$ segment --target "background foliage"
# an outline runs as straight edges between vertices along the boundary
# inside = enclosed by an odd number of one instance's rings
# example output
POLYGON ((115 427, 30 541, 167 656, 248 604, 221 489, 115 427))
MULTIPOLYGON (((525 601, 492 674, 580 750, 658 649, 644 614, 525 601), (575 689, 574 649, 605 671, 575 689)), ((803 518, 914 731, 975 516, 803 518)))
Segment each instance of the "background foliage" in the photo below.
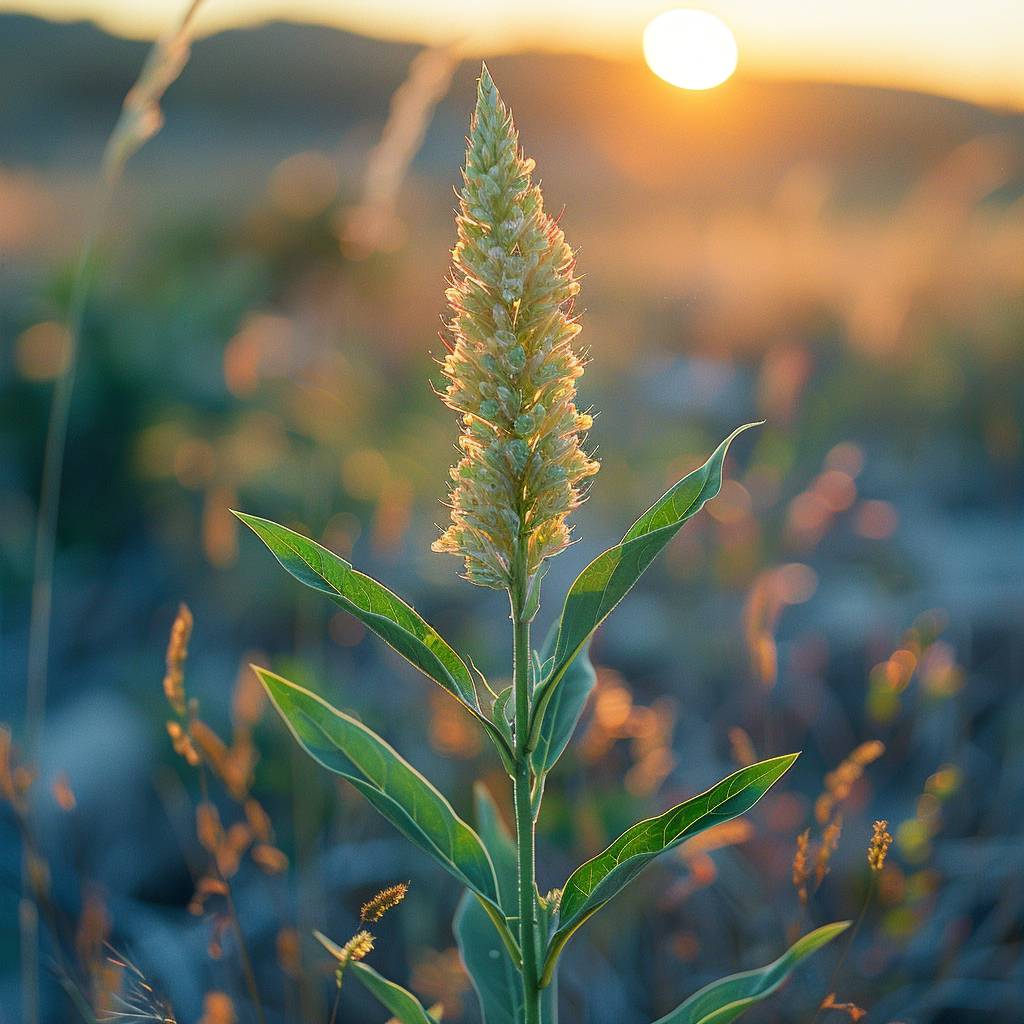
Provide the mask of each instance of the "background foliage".
MULTIPOLYGON (((633 66, 525 55, 492 62, 567 233, 580 249, 586 340, 595 356, 580 398, 601 410, 592 433, 604 466, 592 498, 578 516, 580 543, 552 567, 540 629, 556 614, 555 595, 667 485, 701 462, 734 423, 764 416, 768 425, 737 440, 722 493, 672 544, 592 645, 599 678, 578 745, 559 762, 541 823, 543 891, 639 817, 686 799, 750 758, 803 748, 804 756, 742 829, 680 848, 578 937, 565 955, 561 994, 580 1021, 648 1022, 717 974, 770 962, 800 929, 859 913, 870 881, 864 854, 873 818, 887 817, 897 840, 848 956, 807 963, 799 984, 750 1013, 750 1021, 809 1019, 828 990, 870 1009, 872 1020, 1017 1022, 1021 1017, 1020 886, 1021 729, 1024 328, 1024 119, 933 97, 850 87, 735 81, 707 95, 679 94, 633 66), (808 825, 816 842, 839 801, 844 825, 828 874, 804 908, 789 881, 796 837, 808 825), (824 777, 864 740, 886 744, 858 778, 824 777)), ((238 505, 308 532, 404 596, 491 677, 507 659, 502 598, 459 584, 449 560, 429 552, 455 429, 427 388, 451 233, 451 200, 475 66, 460 65, 394 205, 367 202, 363 173, 414 50, 324 30, 275 25, 202 40, 166 103, 167 128, 135 161, 105 237, 73 411, 59 549, 51 703, 33 806, 57 901, 77 928, 88 921, 161 986, 182 1020, 196 1020, 209 992, 227 992, 245 1021, 247 997, 230 934, 219 934, 217 909, 190 916, 205 856, 192 819, 197 777, 169 748, 160 658, 179 599, 190 603, 196 622, 185 685, 221 735, 251 727, 253 785, 290 865, 269 875, 248 858, 230 875, 270 1015, 325 1019, 332 973, 308 933, 349 934, 362 899, 390 881, 412 879, 411 896, 382 925, 372 963, 457 1019, 476 1019, 449 930, 458 888, 300 754, 276 722, 246 708, 245 666, 258 642, 273 666, 364 718, 470 813, 472 778, 501 771, 470 720, 349 618, 284 580, 226 511, 238 505), (305 983, 295 978, 294 935, 302 936, 305 983)), ((83 26, 0 20, 6 103, 0 110, 0 366, 3 623, 1 719, 21 721, 33 522, 47 401, 63 347, 58 324, 100 150, 144 51, 83 26)), ((18 844, 6 820, 0 839, 0 1020, 17 1020, 18 844)), ((363 1022, 375 1012, 352 985, 338 1019, 363 1022)), ((46 1020, 67 1020, 61 989, 47 973, 46 1020)))

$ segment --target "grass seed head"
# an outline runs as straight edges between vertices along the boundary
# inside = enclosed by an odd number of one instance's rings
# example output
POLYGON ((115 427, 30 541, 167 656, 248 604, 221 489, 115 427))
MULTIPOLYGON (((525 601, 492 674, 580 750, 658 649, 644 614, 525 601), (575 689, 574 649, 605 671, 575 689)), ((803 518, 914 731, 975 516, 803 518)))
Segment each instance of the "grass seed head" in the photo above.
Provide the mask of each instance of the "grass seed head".
POLYGON ((893 841, 893 836, 889 833, 887 828, 888 824, 887 820, 879 820, 874 822, 872 835, 867 854, 870 868, 875 872, 880 872, 884 866, 888 851, 893 841))
POLYGON ((188 654, 188 647, 193 627, 193 616, 186 604, 181 603, 172 627, 166 654, 166 672, 163 683, 165 696, 176 714, 183 717, 186 712, 186 703, 184 683, 184 669, 188 654))
POLYGON ((797 836, 796 848, 792 868, 792 880, 802 904, 806 905, 808 900, 807 882, 810 876, 808 860, 810 841, 810 828, 807 828, 797 836))
POLYGON ((842 818, 837 818, 828 824, 822 833, 821 841, 815 861, 815 888, 819 888, 830 869, 830 863, 833 853, 837 849, 842 829, 842 818))
POLYGON ((387 912, 400 904, 407 895, 409 887, 407 883, 397 883, 380 891, 361 908, 360 919, 361 923, 374 923, 379 921, 387 912))

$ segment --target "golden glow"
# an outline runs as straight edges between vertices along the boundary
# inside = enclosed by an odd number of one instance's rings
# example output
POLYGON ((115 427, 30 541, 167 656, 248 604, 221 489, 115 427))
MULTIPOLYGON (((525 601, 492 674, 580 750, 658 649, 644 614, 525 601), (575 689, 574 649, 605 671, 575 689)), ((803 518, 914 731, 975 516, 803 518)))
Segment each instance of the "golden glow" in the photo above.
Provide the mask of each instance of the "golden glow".
MULTIPOLYGON (((924 91, 1017 110, 1024 110, 1024 62, 1020 57, 1020 41, 1024 36, 1024 3, 996 0, 928 0, 926 19, 920 3, 894 3, 890 0, 829 0, 811 5, 804 0, 688 0, 726 18, 742 47, 744 73, 751 78, 840 82, 924 91)), ((276 19, 326 25, 380 38, 425 44, 442 44, 461 39, 466 58, 492 57, 525 49, 566 50, 632 61, 645 24, 670 2, 682 4, 685 0, 530 0, 346 0, 209 0, 200 7, 197 23, 199 36, 276 19)), ((17 11, 62 21, 94 18, 103 28, 124 36, 154 38, 178 17, 188 0, 0 0, 0 12, 17 11)))
POLYGON ((664 12, 648 23, 643 33, 643 51, 648 66, 658 76, 673 85, 692 90, 710 89, 726 81, 735 71, 738 55, 736 41, 727 25, 716 16, 704 11, 680 8, 664 12))

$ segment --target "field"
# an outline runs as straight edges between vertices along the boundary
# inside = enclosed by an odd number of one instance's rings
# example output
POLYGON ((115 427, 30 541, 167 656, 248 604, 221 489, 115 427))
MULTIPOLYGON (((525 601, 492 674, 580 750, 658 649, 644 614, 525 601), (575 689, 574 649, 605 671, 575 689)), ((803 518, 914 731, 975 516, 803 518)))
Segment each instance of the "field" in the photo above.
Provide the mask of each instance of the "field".
MULTIPOLYGON (((311 936, 315 928, 341 941, 357 929, 360 905, 385 886, 408 881, 409 896, 381 922, 370 963, 456 1023, 481 1020, 450 926, 461 888, 297 748, 247 666, 261 663, 327 698, 385 736, 468 816, 481 779, 512 822, 502 765, 470 718, 351 617, 286 578, 230 510, 240 508, 309 535, 403 596, 489 679, 507 686, 512 646, 505 595, 460 581, 457 562, 433 551, 459 424, 437 399, 454 206, 479 60, 282 22, 201 39, 163 103, 164 127, 126 166, 101 226, 82 323, 58 518, 45 720, 34 746, 24 730, 39 492, 51 398, 70 351, 65 323, 105 144, 148 47, 77 25, 0 15, 0 326, 2 665, 0 779, 0 1024, 25 1021, 25 920, 39 907, 38 1022, 118 1019, 108 1012, 209 1023, 330 1020, 335 966, 311 936), (168 637, 182 601, 194 620, 183 673, 193 711, 175 717, 162 688, 168 637), (198 768, 167 721, 200 721, 198 768)), ((800 761, 755 810, 667 853, 565 950, 558 988, 566 1022, 644 1024, 717 976, 768 963, 803 931, 839 919, 857 923, 745 1020, 755 1023, 865 1019, 880 1024, 1018 1024, 1024 1017, 1020 806, 1024 798, 1024 116, 934 96, 859 86, 737 78, 708 93, 681 93, 636 65, 558 53, 488 59, 560 227, 577 252, 586 372, 577 385, 602 470, 574 519, 577 542, 552 563, 534 633, 542 641, 573 578, 738 424, 765 419, 730 448, 720 494, 678 535, 591 644, 598 678, 579 732, 549 781, 537 834, 542 894, 635 821, 663 811, 750 762, 800 749, 800 761), (872 872, 866 854, 877 819, 894 837, 884 867, 872 872)), ((387 1019, 365 990, 345 979, 337 1024, 387 1019)))

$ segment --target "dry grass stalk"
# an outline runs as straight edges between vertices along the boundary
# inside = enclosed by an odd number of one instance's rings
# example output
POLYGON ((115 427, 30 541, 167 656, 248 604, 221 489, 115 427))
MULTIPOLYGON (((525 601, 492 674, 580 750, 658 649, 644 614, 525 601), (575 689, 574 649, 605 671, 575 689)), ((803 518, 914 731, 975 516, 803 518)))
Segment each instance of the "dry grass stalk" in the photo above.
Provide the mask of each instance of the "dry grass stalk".
POLYGON ((203 1015, 200 1019, 199 1024, 236 1024, 238 1019, 235 1010, 233 1001, 226 993, 219 991, 207 992, 204 997, 203 1008, 203 1015))
POLYGON ((757 755, 751 738, 748 732, 739 726, 730 727, 728 734, 732 756, 735 763, 741 767, 749 766, 757 761, 757 755))
POLYGON ((869 866, 873 872, 880 872, 884 866, 887 854, 894 837, 887 831, 888 822, 884 819, 874 822, 873 831, 867 854, 869 866))
POLYGON ((376 251, 394 248, 405 233, 397 212, 399 193, 410 164, 421 145, 434 110, 450 88, 452 77, 460 59, 457 47, 443 46, 423 50, 412 61, 407 78, 392 96, 388 118, 379 141, 370 154, 365 173, 364 195, 361 202, 344 213, 338 226, 343 249, 351 258, 364 258, 376 251))
POLYGON ((164 692, 169 704, 180 717, 186 714, 186 696, 184 682, 184 671, 188 653, 188 647, 194 623, 192 613, 186 604, 181 603, 176 617, 172 626, 166 654, 166 671, 163 683, 164 692))
POLYGON ((236 936, 239 956, 257 1021, 263 1022, 263 1011, 250 959, 234 903, 230 882, 248 851, 253 863, 267 874, 278 874, 287 869, 288 857, 274 846, 270 818, 249 791, 257 757, 250 733, 262 712, 263 703, 251 693, 245 671, 239 674, 233 697, 233 737, 230 746, 199 717, 199 701, 187 698, 184 687, 184 674, 194 619, 183 603, 171 629, 164 686, 165 695, 179 719, 167 721, 167 730, 175 752, 198 771, 203 798, 196 806, 196 833, 200 844, 210 856, 209 870, 197 883, 188 910, 198 917, 208 912, 211 899, 222 901, 223 906, 212 911, 212 931, 207 950, 213 960, 223 955, 223 935, 230 927, 236 936), (223 784, 229 796, 243 809, 244 820, 232 822, 225 830, 218 808, 208 796, 207 770, 223 784))
POLYGON ((810 875, 809 867, 810 831, 809 827, 797 836, 796 847, 792 868, 792 881, 802 905, 807 905, 809 896, 807 886, 810 875))
POLYGON ((823 793, 818 797, 815 806, 815 815, 819 825, 824 825, 829 821, 837 807, 848 798, 854 785, 863 776, 865 768, 882 756, 885 752, 885 745, 879 740, 870 740, 861 744, 844 759, 836 769, 825 776, 823 793))
POLYGON ((104 176, 109 183, 114 183, 133 154, 162 129, 164 119, 160 104, 167 89, 178 79, 189 59, 194 18, 202 0, 192 0, 182 16, 174 26, 157 40, 148 55, 138 79, 126 95, 121 113, 104 152, 104 176))
POLYGON ((819 888, 830 869, 829 864, 833 853, 837 849, 842 829, 842 817, 837 817, 824 829, 815 861, 815 891, 819 888))
POLYGON ((851 1021, 858 1021, 867 1016, 867 1011, 852 1002, 837 1002, 835 993, 830 993, 821 1003, 819 1009, 826 1011, 831 1010, 841 1012, 847 1015, 851 1021))

